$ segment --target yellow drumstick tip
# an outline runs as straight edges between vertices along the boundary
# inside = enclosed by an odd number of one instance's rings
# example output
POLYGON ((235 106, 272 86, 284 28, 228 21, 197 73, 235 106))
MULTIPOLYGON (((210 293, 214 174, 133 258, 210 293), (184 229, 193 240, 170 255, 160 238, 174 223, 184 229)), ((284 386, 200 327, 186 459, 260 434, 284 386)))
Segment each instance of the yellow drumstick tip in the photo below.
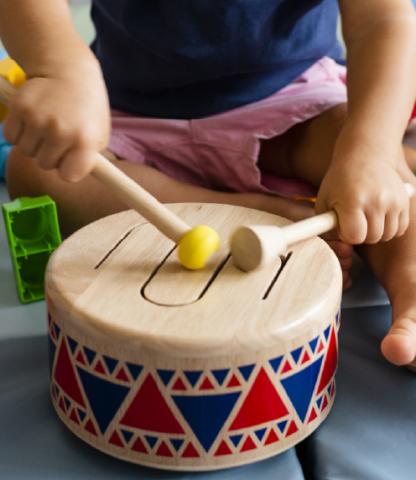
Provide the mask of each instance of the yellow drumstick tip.
POLYGON ((220 246, 220 238, 216 231, 209 227, 204 225, 200 225, 191 229, 182 237, 178 243, 178 256, 181 264, 188 269, 193 270, 203 269, 207 262, 214 252, 218 250, 220 246))

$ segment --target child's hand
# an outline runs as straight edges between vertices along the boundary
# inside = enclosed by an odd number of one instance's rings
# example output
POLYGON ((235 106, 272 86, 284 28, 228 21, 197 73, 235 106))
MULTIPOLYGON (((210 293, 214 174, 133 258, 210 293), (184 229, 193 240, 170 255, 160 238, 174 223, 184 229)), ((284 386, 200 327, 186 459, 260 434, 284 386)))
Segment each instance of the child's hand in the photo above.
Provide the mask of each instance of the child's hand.
POLYGON ((109 132, 109 110, 106 90, 98 67, 88 66, 83 72, 78 68, 49 75, 30 78, 18 91, 11 102, 4 126, 4 133, 7 140, 16 146, 25 154, 36 159, 41 167, 47 170, 57 168, 60 176, 67 181, 78 181, 91 171, 95 162, 95 153, 106 148, 109 132))
POLYGON ((349 244, 372 243, 390 240, 394 237, 403 235, 409 224, 409 199, 402 180, 398 174, 391 159, 383 158, 387 152, 366 152, 364 148, 360 148, 360 153, 344 155, 334 161, 323 180, 318 195, 316 207, 318 213, 333 209, 337 214, 339 222, 339 233, 342 240, 349 244))

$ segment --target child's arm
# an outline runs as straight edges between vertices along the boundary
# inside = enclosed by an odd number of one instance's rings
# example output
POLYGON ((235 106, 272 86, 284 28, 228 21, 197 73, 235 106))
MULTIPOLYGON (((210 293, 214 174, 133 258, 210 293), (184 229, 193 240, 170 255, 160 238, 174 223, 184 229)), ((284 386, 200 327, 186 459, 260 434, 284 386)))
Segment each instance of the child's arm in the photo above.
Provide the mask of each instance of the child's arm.
POLYGON ((93 166, 93 153, 104 148, 108 140, 109 122, 109 111, 106 91, 98 63, 88 47, 77 34, 72 25, 69 9, 66 0, 0 0, 0 36, 11 57, 15 59, 25 71, 29 80, 21 87, 11 103, 9 113, 5 120, 4 131, 7 140, 20 148, 25 154, 36 158, 45 169, 59 168, 60 176, 68 180, 78 180, 87 174, 93 166))
POLYGON ((403 234, 408 225, 409 202, 400 178, 396 171, 396 163, 399 155, 403 155, 402 140, 416 95, 416 17, 411 0, 339 0, 342 18, 343 31, 347 47, 348 81, 348 116, 335 148, 333 161, 322 183, 316 208, 320 211, 334 208, 339 216, 341 237, 349 243, 373 243, 403 234))

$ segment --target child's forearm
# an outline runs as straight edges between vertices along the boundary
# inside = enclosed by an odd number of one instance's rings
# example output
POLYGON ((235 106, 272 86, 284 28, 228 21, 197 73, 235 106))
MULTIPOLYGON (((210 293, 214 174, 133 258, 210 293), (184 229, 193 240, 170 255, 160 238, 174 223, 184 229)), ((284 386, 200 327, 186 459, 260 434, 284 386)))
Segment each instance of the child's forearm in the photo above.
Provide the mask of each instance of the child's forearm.
POLYGON ((96 63, 93 55, 77 33, 72 25, 70 13, 66 0, 0 0, 0 36, 8 52, 22 67, 30 77, 39 77, 48 76, 64 69, 78 69, 81 65, 87 68, 95 68, 96 63))
POLYGON ((366 0, 362 2, 358 0, 340 0, 343 23, 343 30, 347 46, 348 78, 348 118, 344 131, 344 136, 348 137, 344 143, 351 141, 355 144, 379 143, 383 149, 397 149, 401 143, 416 96, 416 19, 414 8, 409 0, 366 0))

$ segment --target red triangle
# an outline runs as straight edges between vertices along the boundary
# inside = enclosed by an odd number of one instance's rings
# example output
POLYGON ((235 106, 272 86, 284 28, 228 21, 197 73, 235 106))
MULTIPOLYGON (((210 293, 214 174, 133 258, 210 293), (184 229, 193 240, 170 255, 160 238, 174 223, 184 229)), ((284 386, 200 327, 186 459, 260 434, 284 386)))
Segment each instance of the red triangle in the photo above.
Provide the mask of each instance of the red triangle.
POLYGON ((295 422, 293 421, 292 421, 287 431, 286 436, 287 437, 293 434, 298 431, 298 428, 295 422))
POLYGON ((302 359, 301 364, 303 364, 310 360, 310 357, 307 351, 305 349, 305 352, 302 359))
POLYGON ((287 409, 263 368, 262 367, 248 394, 237 416, 231 425, 230 430, 234 430, 254 426, 262 423, 281 418, 289 413, 287 409))
POLYGON ((79 387, 71 361, 66 344, 65 337, 62 337, 62 341, 59 350, 54 373, 54 378, 67 395, 80 405, 85 407, 80 388, 79 387))
POLYGON ((89 419, 86 424, 84 428, 85 428, 85 430, 97 436, 96 430, 91 420, 89 419))
POLYGON ((127 410, 120 422, 122 424, 135 428, 151 431, 167 433, 184 433, 183 429, 174 416, 162 395, 152 375, 149 373, 127 410))
POLYGON ((321 352, 324 348, 324 346, 322 341, 321 339, 320 343, 317 353, 321 352))
POLYGON ((175 382, 172 388, 174 390, 184 391, 186 390, 186 386, 180 377, 175 381, 175 382))
POLYGON ((118 431, 114 431, 109 440, 110 443, 117 446, 122 447, 124 447, 124 445, 120 437, 117 432, 118 431))
POLYGON ((281 371, 281 373, 285 373, 292 370, 292 367, 288 361, 286 359, 286 361, 281 371))
POLYGON ((241 386, 241 384, 238 379, 234 374, 229 381, 227 385, 227 388, 235 387, 237 386, 241 386))
POLYGON ((317 416, 316 412, 314 408, 313 407, 307 423, 310 423, 317 418, 317 416))
POLYGON ((64 402, 63 397, 61 397, 59 402, 59 406, 62 411, 66 414, 66 410, 64 402))
POLYGON ((162 441, 159 447, 156 452, 156 455, 167 457, 171 457, 173 456, 171 452, 165 442, 162 441))
POLYGON ((214 454, 214 456, 219 456, 232 454, 232 452, 231 450, 225 441, 223 440, 214 454))
POLYGON ((101 361, 102 360, 98 360, 98 361, 94 369, 94 371, 95 371, 102 374, 106 374, 104 367, 101 361))
POLYGON ((70 416, 70 419, 76 423, 79 424, 79 422, 75 409, 72 409, 70 416))
POLYGON ((183 453, 182 452, 182 457, 187 458, 191 458, 199 457, 199 455, 197 451, 191 442, 187 445, 187 446, 183 453))
POLYGON ((199 390, 209 390, 214 389, 214 386, 211 382, 208 377, 206 377, 199 388, 199 390))
POLYGON ((121 367, 116 376, 116 379, 123 381, 129 382, 129 378, 126 373, 123 367, 121 367))
POLYGON ((134 443, 132 447, 132 450, 142 453, 148 453, 146 447, 140 438, 138 437, 134 443))
POLYGON ((81 350, 80 349, 76 357, 76 360, 80 363, 84 365, 86 365, 85 359, 83 355, 81 350))
POLYGON ((255 444, 250 436, 248 436, 241 448, 240 451, 241 452, 247 451, 250 450, 257 448, 255 444))
POLYGON ((320 382, 317 393, 318 394, 326 387, 332 378, 335 372, 337 364, 337 347, 335 330, 332 329, 330 341, 323 368, 320 382))
POLYGON ((277 442, 279 440, 278 437, 273 429, 271 429, 268 435, 264 444, 267 445, 277 442))
POLYGON ((321 410, 322 412, 328 405, 328 401, 326 396, 325 395, 322 403, 321 410))

